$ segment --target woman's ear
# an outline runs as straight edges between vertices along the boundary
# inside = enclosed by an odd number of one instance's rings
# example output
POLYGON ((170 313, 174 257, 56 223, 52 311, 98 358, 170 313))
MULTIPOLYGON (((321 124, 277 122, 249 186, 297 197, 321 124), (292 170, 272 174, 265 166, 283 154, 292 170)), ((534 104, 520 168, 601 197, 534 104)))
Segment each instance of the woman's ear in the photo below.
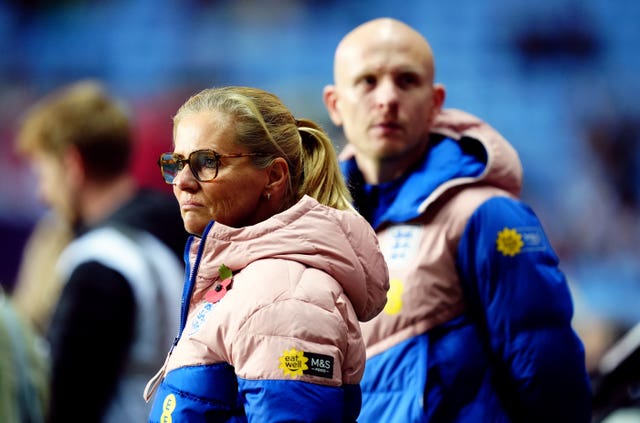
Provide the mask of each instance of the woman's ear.
POLYGON ((289 184, 289 172, 288 165, 285 159, 281 157, 276 157, 273 161, 266 170, 267 170, 268 181, 265 187, 265 192, 276 193, 285 193, 289 184))

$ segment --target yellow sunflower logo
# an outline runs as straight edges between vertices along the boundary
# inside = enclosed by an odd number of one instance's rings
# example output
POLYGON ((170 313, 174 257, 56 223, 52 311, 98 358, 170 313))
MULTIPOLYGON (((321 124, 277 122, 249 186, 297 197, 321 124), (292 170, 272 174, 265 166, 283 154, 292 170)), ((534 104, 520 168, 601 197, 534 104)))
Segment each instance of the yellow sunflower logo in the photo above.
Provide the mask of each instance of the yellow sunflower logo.
POLYGON ((400 312, 403 306, 402 296, 404 289, 404 285, 400 280, 396 279, 390 279, 390 287, 387 293, 387 302, 383 310, 386 314, 390 315, 394 315, 400 312))
POLYGON ((505 228, 498 233, 497 241, 496 242, 497 246, 497 250, 506 256, 510 256, 512 257, 519 253, 524 245, 521 234, 514 229, 505 228))
POLYGON ((279 368, 282 369, 285 376, 292 376, 290 377, 302 376, 304 370, 308 370, 307 362, 309 359, 304 356, 304 352, 298 351, 294 348, 290 350, 285 350, 282 355, 279 359, 280 363, 279 368))

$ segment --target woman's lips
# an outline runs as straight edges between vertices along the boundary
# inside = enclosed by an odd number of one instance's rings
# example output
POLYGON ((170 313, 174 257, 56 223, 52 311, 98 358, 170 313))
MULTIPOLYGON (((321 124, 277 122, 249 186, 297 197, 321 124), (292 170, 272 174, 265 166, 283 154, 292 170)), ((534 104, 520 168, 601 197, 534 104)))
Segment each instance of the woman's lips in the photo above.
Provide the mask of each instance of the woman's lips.
POLYGON ((184 202, 181 206, 182 210, 187 211, 195 210, 201 208, 202 206, 203 205, 199 203, 194 201, 186 201, 188 202, 184 202))

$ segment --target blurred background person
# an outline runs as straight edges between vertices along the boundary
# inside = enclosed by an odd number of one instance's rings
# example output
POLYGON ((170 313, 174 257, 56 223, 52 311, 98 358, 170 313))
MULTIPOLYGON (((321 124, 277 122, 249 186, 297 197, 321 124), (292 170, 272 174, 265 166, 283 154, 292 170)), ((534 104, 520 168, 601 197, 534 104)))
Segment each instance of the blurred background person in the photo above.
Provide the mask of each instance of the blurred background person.
MULTIPOLYGON (((51 376, 48 421, 61 422, 79 418, 88 422, 115 421, 140 421, 146 417, 148 410, 141 396, 146 381, 164 360, 164 351, 176 334, 183 267, 180 259, 186 237, 176 205, 166 194, 138 188, 130 172, 130 161, 146 159, 132 156, 133 146, 129 117, 122 104, 109 97, 101 85, 93 81, 81 81, 52 92, 29 109, 21 123, 17 138, 18 150, 27 157, 37 174, 39 197, 72 228, 76 237, 61 253, 51 273, 57 273, 63 285, 46 332, 50 350, 51 376)), ((25 266, 46 266, 51 261, 33 262, 39 256, 24 256, 25 266)))
POLYGON ((10 300, 0 287, 0 421, 11 423, 43 423, 47 409, 48 393, 48 373, 46 352, 42 343, 30 324, 15 310, 10 300))
POLYGON ((16 281, 11 296, 15 308, 41 336, 45 335, 49 325, 50 319, 59 296, 62 285, 61 277, 54 269, 61 253, 73 238, 73 230, 70 222, 66 218, 51 210, 38 220, 28 238, 21 258, 16 281))

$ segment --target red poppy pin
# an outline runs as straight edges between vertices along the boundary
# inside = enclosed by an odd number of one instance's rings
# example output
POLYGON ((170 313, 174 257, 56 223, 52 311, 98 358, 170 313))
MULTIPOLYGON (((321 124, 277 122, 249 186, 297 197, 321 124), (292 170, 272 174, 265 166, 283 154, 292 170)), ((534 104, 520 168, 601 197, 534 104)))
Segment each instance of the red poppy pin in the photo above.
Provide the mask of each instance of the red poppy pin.
POLYGON ((219 276, 219 280, 205 295, 205 300, 211 303, 215 303, 221 300, 231 287, 232 281, 233 276, 231 271, 226 265, 222 264, 218 268, 219 276))

